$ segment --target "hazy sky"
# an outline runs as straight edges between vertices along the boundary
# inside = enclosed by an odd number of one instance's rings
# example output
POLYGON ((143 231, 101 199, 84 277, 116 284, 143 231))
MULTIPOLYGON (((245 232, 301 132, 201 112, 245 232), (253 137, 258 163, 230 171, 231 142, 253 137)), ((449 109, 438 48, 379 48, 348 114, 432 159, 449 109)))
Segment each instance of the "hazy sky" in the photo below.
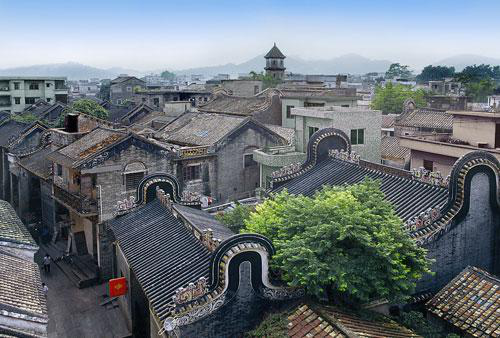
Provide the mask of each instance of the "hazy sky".
POLYGON ((325 59, 349 53, 355 53, 371 58, 403 62, 418 67, 455 54, 476 54, 500 58, 500 0, 351 0, 299 1, 247 0, 189 0, 179 1, 157 0, 47 0, 0 0, 0 25, 2 32, 0 47, 0 68, 72 61, 103 68, 118 66, 144 71, 161 68, 176 69, 228 63, 239 63, 266 52, 275 41, 285 54, 310 59, 325 59))

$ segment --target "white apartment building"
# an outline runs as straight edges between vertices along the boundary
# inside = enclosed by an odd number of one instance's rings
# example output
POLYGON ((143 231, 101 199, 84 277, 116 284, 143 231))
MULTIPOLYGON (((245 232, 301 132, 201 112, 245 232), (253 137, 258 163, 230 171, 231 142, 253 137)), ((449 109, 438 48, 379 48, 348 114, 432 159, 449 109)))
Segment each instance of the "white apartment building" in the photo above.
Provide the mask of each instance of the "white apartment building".
POLYGON ((44 100, 49 103, 60 102, 67 103, 68 93, 68 89, 65 77, 18 77, 0 76, 0 111, 7 111, 11 113, 16 113, 21 112, 28 106, 40 99, 44 100))

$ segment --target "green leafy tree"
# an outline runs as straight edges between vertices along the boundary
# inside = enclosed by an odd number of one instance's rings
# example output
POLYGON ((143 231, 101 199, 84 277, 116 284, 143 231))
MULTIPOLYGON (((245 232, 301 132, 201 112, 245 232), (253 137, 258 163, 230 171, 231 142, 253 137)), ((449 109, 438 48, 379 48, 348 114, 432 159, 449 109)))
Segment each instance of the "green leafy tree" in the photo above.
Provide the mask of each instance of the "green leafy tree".
POLYGON ((66 114, 71 113, 83 113, 102 119, 108 119, 108 111, 103 107, 96 102, 92 100, 88 99, 79 99, 74 102, 65 109, 64 113, 60 116, 58 121, 57 126, 60 127, 64 126, 64 119, 66 114))
POLYGON ((159 75, 163 78, 169 80, 174 80, 176 76, 173 72, 168 72, 170 71, 166 70, 164 71, 159 75))
POLYGON ((391 64, 385 75, 387 79, 402 78, 408 78, 412 77, 412 73, 409 69, 409 66, 405 65, 401 65, 400 63, 394 63, 392 64, 391 64))
POLYGON ((245 337, 252 337, 259 338, 263 337, 270 338, 288 338, 288 332, 287 328, 288 320, 286 312, 279 312, 277 313, 272 313, 268 314, 260 324, 253 330, 245 334, 245 337))
POLYGON ((249 74, 252 80, 259 80, 263 82, 263 89, 271 88, 275 88, 276 86, 282 82, 280 79, 273 78, 272 76, 268 74, 258 73, 252 70, 249 74))
POLYGON ((455 75, 455 67, 437 66, 427 65, 422 71, 416 78, 417 82, 421 83, 425 82, 432 81, 444 80, 445 78, 454 77, 455 75))
POLYGON ((244 222, 249 218, 250 214, 253 209, 249 206, 240 204, 238 203, 233 209, 225 212, 221 214, 216 215, 216 219, 218 220, 229 228, 236 233, 240 232, 240 230, 244 228, 245 224, 244 222))
POLYGON ((414 90, 410 87, 405 85, 399 84, 388 83, 384 86, 376 85, 375 91, 375 95, 372 101, 371 107, 377 110, 381 110, 385 114, 400 114, 403 110, 403 104, 406 99, 413 99, 418 107, 422 107, 426 105, 426 99, 425 101, 426 92, 422 89, 414 90))
POLYGON ((108 81, 101 83, 101 85, 99 91, 98 96, 101 100, 108 101, 110 100, 110 84, 112 84, 108 81))
POLYGON ((413 291, 417 280, 430 271, 425 249, 419 247, 402 229, 402 221, 395 213, 390 203, 385 200, 378 181, 366 180, 359 184, 346 187, 325 187, 312 197, 294 196, 285 191, 275 195, 260 204, 245 223, 247 231, 261 234, 271 239, 277 250, 271 261, 271 267, 280 273, 282 279, 290 285, 305 287, 308 294, 318 296, 326 294, 333 299, 338 295, 346 296, 352 303, 361 303, 374 299, 385 298, 391 301, 401 300, 413 291))
POLYGON ((487 102, 487 97, 495 92, 497 87, 495 83, 492 79, 487 78, 479 81, 470 82, 465 84, 466 91, 466 95, 471 96, 474 102, 487 102))

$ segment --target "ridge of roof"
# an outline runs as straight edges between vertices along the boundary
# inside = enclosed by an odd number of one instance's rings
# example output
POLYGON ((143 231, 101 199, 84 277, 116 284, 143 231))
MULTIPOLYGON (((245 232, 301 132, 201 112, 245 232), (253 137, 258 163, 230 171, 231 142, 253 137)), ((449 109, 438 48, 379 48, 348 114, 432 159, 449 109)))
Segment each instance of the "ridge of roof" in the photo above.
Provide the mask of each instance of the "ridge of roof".
POLYGON ((276 43, 275 42, 273 46, 269 51, 264 57, 265 58, 274 58, 285 59, 286 57, 279 49, 276 45, 276 43))

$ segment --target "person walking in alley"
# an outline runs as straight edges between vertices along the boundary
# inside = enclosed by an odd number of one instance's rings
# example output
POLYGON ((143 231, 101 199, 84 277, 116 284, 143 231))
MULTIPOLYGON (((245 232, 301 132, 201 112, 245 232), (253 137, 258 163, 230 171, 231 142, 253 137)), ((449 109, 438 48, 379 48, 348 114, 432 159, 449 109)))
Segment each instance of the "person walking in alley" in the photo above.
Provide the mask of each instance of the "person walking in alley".
POLYGON ((51 259, 47 252, 43 259, 43 266, 45 273, 50 273, 50 267, 51 259))
POLYGON ((43 292, 46 297, 48 293, 48 288, 46 284, 44 283, 42 283, 42 292, 43 292))

